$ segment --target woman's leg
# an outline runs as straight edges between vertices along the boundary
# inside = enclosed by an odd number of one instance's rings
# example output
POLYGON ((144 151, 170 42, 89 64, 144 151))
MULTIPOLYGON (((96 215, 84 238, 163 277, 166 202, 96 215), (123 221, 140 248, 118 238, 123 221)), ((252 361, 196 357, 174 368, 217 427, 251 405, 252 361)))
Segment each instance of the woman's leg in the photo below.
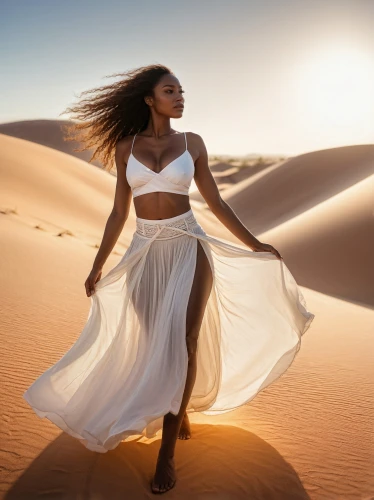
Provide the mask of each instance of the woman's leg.
POLYGON ((198 239, 197 242, 197 254, 196 267, 189 299, 187 307, 186 322, 186 345, 188 356, 188 367, 185 387, 179 412, 176 416, 169 412, 164 416, 162 438, 155 475, 153 479, 153 489, 159 491, 166 491, 172 487, 175 481, 174 462, 173 458, 179 431, 192 391, 195 382, 197 369, 197 341, 206 305, 211 291, 213 280, 212 274, 209 262, 204 250, 198 239))

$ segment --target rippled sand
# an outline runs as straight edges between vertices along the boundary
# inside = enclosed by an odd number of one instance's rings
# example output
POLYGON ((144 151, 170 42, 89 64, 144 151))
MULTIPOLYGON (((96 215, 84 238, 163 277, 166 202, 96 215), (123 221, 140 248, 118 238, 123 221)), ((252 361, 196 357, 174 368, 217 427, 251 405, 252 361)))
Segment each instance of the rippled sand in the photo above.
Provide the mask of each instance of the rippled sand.
MULTIPOLYGON (((282 499, 374 499, 374 376, 374 312, 370 293, 373 281, 364 242, 373 243, 369 238, 373 207, 369 200, 372 178, 368 176, 302 211, 297 217, 291 212, 281 224, 258 237, 277 246, 299 283, 314 283, 303 290, 309 308, 316 316, 312 327, 303 338, 301 348, 289 370, 277 381, 258 395, 250 404, 221 416, 192 415, 192 440, 176 442, 177 486, 167 494, 169 499, 282 499), (325 290, 328 283, 333 283, 334 291, 325 290)), ((1 236, 0 255, 1 299, 0 342, 1 450, 0 488, 1 499, 130 499, 153 498, 149 488, 161 437, 134 439, 105 454, 92 453, 47 420, 40 420, 22 398, 23 393, 36 377, 61 357, 77 338, 87 318, 89 302, 84 290, 84 283, 93 261, 112 202, 115 184, 113 177, 63 153, 29 142, 0 135, 0 226, 1 236)), ((134 230, 133 209, 120 240, 105 266, 104 273, 118 262, 134 230)), ((214 235, 217 225, 204 209, 193 205, 198 221, 214 235)), ((240 217, 246 208, 243 204, 235 209, 240 217)))

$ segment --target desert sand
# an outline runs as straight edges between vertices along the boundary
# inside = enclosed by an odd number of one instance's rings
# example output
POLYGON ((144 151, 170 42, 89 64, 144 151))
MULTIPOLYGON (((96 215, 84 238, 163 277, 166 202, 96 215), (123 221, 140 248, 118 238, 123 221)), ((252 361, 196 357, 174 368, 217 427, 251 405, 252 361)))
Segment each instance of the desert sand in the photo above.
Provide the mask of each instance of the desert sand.
MULTIPOLYGON (((374 145, 332 149, 300 156, 270 167, 224 191, 226 198, 239 217, 258 238, 277 247, 302 289, 310 311, 317 316, 302 340, 301 348, 289 370, 247 405, 220 416, 191 415, 192 439, 176 442, 177 485, 164 498, 281 500, 304 499, 374 499, 374 379, 373 374, 374 332, 373 243, 374 145)), ((22 397, 23 392, 40 374, 59 359, 77 339, 86 320, 90 304, 84 289, 84 282, 90 270, 113 202, 115 177, 69 154, 29 141, 0 134, 0 260, 1 295, 0 342, 1 445, 0 496, 6 499, 135 499, 154 498, 149 488, 161 437, 134 439, 105 454, 91 452, 46 419, 38 418, 22 397)), ((191 205, 198 220, 208 233, 241 243, 201 204, 191 199, 191 205)), ((122 234, 103 270, 103 276, 119 261, 131 239, 135 226, 135 214, 133 206, 122 234)))
MULTIPOLYGON (((27 120, 4 123, 0 123, 0 134, 2 134, 34 142, 68 154, 88 162, 93 152, 89 150, 83 151, 74 151, 78 148, 79 143, 75 141, 64 141, 64 135, 63 126, 73 123, 68 120, 37 119, 35 120, 27 120)), ((90 164, 97 166, 102 167, 102 162, 95 160, 90 164)))

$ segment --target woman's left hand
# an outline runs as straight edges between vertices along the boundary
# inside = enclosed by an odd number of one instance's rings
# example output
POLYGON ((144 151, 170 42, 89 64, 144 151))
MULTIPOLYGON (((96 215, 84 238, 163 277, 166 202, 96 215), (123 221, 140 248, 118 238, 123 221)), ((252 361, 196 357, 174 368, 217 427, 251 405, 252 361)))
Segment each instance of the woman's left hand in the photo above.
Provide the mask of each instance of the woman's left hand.
POLYGON ((259 242, 261 243, 257 244, 254 248, 253 246, 252 249, 254 252, 270 252, 274 254, 278 259, 283 260, 283 258, 278 251, 272 245, 259 242))

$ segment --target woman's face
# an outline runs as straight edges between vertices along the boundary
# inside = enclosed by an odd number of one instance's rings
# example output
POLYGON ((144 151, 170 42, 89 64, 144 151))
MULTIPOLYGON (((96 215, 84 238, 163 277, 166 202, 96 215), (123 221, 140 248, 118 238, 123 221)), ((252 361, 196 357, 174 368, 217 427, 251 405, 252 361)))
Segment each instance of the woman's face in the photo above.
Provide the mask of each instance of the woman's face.
POLYGON ((172 118, 178 118, 182 117, 183 113, 184 99, 183 94, 184 92, 178 80, 174 75, 168 74, 162 76, 158 83, 154 88, 154 97, 146 98, 146 102, 148 101, 152 109, 160 114, 172 118))

